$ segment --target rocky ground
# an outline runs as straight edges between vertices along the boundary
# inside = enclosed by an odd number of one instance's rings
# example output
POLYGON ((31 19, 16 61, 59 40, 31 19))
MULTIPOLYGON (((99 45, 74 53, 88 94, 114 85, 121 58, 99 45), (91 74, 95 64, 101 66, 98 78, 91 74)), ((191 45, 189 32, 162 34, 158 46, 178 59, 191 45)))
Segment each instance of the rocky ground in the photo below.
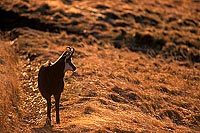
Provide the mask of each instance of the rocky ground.
POLYGON ((19 129, 31 132, 129 132, 200 132, 200 83, 200 8, 200 2, 197 0, 172 0, 168 1, 156 0, 147 1, 133 0, 107 0, 103 1, 99 0, 95 1, 89 0, 48 0, 44 1, 28 0, 2 0, 0 3, 0 21, 1 37, 3 41, 9 42, 19 57, 18 65, 20 89, 23 91, 20 94, 21 104, 19 111, 23 114, 19 116, 24 126, 19 129), (55 102, 52 103, 52 119, 53 117, 52 127, 45 126, 46 114, 46 102, 39 92, 37 86, 37 75, 40 66, 48 60, 55 61, 60 55, 66 46, 72 46, 76 49, 73 60, 78 69, 74 73, 70 72, 66 73, 65 80, 65 89, 61 96, 60 109, 61 124, 55 124, 55 102))

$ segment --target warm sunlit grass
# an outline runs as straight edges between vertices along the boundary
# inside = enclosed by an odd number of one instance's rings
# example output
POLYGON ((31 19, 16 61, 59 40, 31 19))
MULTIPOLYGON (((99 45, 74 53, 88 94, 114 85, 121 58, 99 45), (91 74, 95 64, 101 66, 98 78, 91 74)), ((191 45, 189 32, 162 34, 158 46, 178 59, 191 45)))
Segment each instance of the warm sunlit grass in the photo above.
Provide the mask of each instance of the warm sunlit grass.
POLYGON ((19 118, 21 114, 19 106, 20 104, 20 99, 18 85, 18 77, 16 72, 17 64, 17 58, 12 48, 10 48, 9 43, 8 43, 1 41, 0 42, 0 132, 8 132, 19 131, 21 127, 19 122, 19 118))
MULTIPOLYGON (((24 128, 21 124, 20 119, 22 118, 26 126, 33 132, 115 132, 119 133, 124 132, 196 132, 200 131, 200 85, 199 42, 199 8, 199 2, 189 1, 185 0, 181 1, 173 0, 169 1, 155 0, 151 1, 129 0, 122 0, 106 1, 78 0, 73 1, 67 0, 47 0, 43 1, 33 0, 3 0, 0 3, 6 9, 12 10, 23 17, 16 15, 16 27, 10 31, 11 40, 15 39, 13 45, 20 59, 19 63, 21 67, 17 67, 17 58, 7 42, 0 42, 0 132, 18 132, 24 128), (55 124, 55 102, 52 96, 52 127, 48 126, 44 126, 46 121, 46 101, 41 95, 37 87, 37 76, 39 68, 42 64, 48 60, 55 61, 67 45, 75 47, 73 60, 77 68, 76 73, 68 72, 65 76, 65 87, 61 96, 60 109, 61 124, 55 124), (17 80, 16 67, 21 73, 20 80, 17 80), (59 33, 49 30, 53 28, 57 29, 59 33), (28 21, 19 21, 25 17, 28 21)), ((10 19, 14 19, 13 15, 10 19)))

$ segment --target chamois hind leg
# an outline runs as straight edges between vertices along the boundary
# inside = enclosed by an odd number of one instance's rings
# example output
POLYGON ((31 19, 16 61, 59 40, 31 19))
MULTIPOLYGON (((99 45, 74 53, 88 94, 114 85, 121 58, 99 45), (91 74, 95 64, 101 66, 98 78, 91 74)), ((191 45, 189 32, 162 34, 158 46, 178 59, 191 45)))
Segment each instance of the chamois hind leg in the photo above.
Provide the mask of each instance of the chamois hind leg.
POLYGON ((59 113, 59 109, 60 95, 62 94, 57 94, 53 96, 55 97, 56 110, 56 123, 59 124, 60 122, 59 113))
POLYGON ((49 97, 45 100, 47 100, 47 114, 46 125, 51 125, 51 97, 49 97))

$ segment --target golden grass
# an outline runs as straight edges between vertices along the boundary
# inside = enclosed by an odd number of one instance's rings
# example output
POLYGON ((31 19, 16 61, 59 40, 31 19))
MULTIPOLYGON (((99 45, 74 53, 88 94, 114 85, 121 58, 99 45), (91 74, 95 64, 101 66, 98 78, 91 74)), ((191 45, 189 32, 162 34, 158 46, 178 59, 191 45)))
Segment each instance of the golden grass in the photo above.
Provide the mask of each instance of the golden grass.
MULTIPOLYGON (((26 120, 29 127, 33 132, 88 132, 185 132, 199 132, 199 90, 199 69, 192 68, 192 66, 188 67, 181 66, 179 62, 172 62, 168 64, 168 61, 160 57, 152 58, 140 53, 131 52, 126 49, 116 49, 109 45, 101 46, 95 45, 88 45, 83 42, 82 48, 75 44, 76 51, 74 55, 73 61, 77 68, 76 72, 72 74, 71 72, 67 73, 65 79, 65 89, 61 96, 60 111, 61 124, 55 124, 55 103, 52 97, 52 120, 53 128, 44 127, 46 116, 46 102, 37 89, 37 79, 38 69, 41 63, 49 59, 54 62, 65 46, 60 46, 53 43, 55 38, 59 38, 60 34, 55 34, 53 39, 49 37, 46 33, 41 34, 37 43, 32 44, 36 38, 28 38, 22 35, 14 44, 21 46, 21 51, 25 49, 31 53, 38 55, 33 61, 29 62, 26 55, 21 55, 21 60, 24 64, 23 69, 22 86, 27 95, 24 98, 24 112, 26 112, 26 120), (42 48, 42 45, 36 45, 48 40, 49 48, 42 48), (32 45, 27 48, 26 43, 32 45)), ((35 32, 31 30, 31 35, 35 32)))
MULTIPOLYGON (((23 2, 19 0, 13 1, 9 0, 1 4, 24 16, 38 20, 47 24, 51 30, 51 24, 68 29, 59 34, 48 32, 42 32, 40 27, 34 29, 17 27, 10 32, 15 40, 14 45, 20 57, 21 71, 20 87, 24 92, 22 96, 20 93, 23 113, 22 117, 32 132, 200 132, 200 87, 199 40, 198 19, 198 6, 197 2, 186 1, 180 2, 158 0, 149 2, 136 0, 127 4, 125 1, 73 1, 71 5, 67 4, 63 0, 51 1, 52 0, 40 1, 32 0, 28 2, 23 2), (52 99, 52 121, 53 127, 44 126, 46 117, 46 102, 37 89, 37 77, 39 66, 48 60, 55 61, 66 45, 74 46, 76 50, 73 60, 77 68, 75 73, 67 73, 65 79, 65 89, 61 96, 60 109, 61 124, 55 124, 55 101, 52 99), (140 50, 137 52, 132 52, 122 46, 127 46, 131 48, 133 44, 133 50, 140 50), (167 41, 161 51, 160 46, 164 41, 167 41), (150 49, 158 49, 158 54, 150 49), (118 48, 123 47, 120 49, 116 49, 109 44, 111 44, 118 48), (85 35, 79 35, 83 32, 85 35), (135 45, 139 45, 135 49, 135 45)), ((5 59, 0 60, 0 64, 2 64, 2 86, 4 92, 1 93, 2 117, 2 127, 0 131, 16 132, 20 130, 17 126, 24 128, 20 124, 19 104, 16 100, 20 101, 18 94, 20 90, 16 89, 18 85, 13 77, 15 77, 15 68, 8 72, 9 67, 16 65, 14 60, 8 56, 13 55, 8 49, 6 57, 12 63, 6 62, 5 64, 5 59)), ((9 47, 2 47, 3 51, 9 47)))
POLYGON ((11 43, 7 42, 0 41, 0 124, 0 131, 3 132, 7 132, 20 131, 20 123, 19 121, 21 113, 20 112, 20 106, 19 108, 20 102, 19 90, 18 83, 17 69, 17 58, 15 53, 11 47, 8 45, 11 43))

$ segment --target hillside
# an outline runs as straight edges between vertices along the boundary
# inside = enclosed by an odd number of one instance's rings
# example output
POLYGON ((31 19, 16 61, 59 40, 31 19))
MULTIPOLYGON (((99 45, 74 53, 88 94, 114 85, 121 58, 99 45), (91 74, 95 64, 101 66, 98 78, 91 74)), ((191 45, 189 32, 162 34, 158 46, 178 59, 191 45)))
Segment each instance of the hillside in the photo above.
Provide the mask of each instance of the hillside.
MULTIPOLYGON (((44 1, 28 0, 1 0, 0 5, 0 25, 2 49, 9 48, 14 51, 11 53, 4 50, 11 58, 5 59, 5 63, 9 60, 17 66, 10 70, 5 64, 0 63, 9 73, 0 73, 1 78, 4 85, 9 81, 13 82, 16 92, 10 91, 12 95, 16 96, 18 102, 14 101, 15 104, 11 104, 12 96, 4 102, 0 101, 2 107, 14 107, 8 111, 12 114, 10 115, 0 110, 1 115, 0 122, 8 117, 16 122, 8 121, 0 128, 5 132, 21 131, 32 132, 114 132, 120 133, 128 132, 199 132, 200 130, 200 59, 200 9, 200 2, 196 0, 172 0, 168 1, 156 0, 149 1, 129 0, 95 1, 89 0, 48 0, 44 1), (55 119, 55 102, 52 103, 52 127, 44 126, 46 121, 46 102, 39 92, 37 86, 37 76, 40 66, 48 60, 55 61, 60 55, 67 45, 75 48, 73 61, 77 68, 75 72, 67 72, 65 76, 65 87, 61 97, 60 108, 60 112, 61 124, 56 124, 55 119), (16 77, 15 81, 10 80, 10 77, 16 77), (14 127, 6 126, 8 123, 14 127)), ((0 90, 2 93, 6 87, 2 87, 0 90)), ((0 56, 6 55, 1 52, 0 56)))

